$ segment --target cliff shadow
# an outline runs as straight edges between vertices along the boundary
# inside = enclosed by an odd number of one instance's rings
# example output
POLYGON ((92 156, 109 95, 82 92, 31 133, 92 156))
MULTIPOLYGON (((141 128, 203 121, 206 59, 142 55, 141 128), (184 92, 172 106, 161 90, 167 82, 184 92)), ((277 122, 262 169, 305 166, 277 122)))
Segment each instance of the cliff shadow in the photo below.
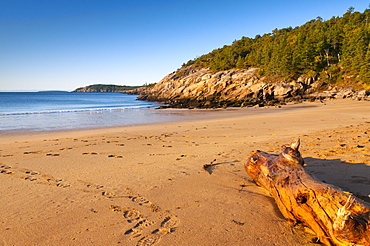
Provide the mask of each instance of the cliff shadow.
POLYGON ((305 168, 309 174, 313 175, 319 180, 326 183, 334 185, 344 190, 353 193, 357 197, 369 203, 370 203, 370 167, 364 163, 350 163, 343 161, 339 159, 332 159, 328 160, 324 159, 319 159, 310 157, 306 157, 304 160, 306 165, 305 168))

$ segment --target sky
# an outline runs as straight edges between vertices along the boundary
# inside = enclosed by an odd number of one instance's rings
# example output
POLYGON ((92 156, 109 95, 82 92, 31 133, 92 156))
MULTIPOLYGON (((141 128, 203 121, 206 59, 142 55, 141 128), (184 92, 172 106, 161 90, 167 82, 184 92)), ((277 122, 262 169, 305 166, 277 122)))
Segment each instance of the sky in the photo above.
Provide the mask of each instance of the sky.
POLYGON ((351 6, 357 11, 362 12, 369 7, 370 0, 252 0, 89 0, 0 0, 0 91, 74 90, 79 87, 95 84, 140 85, 159 82, 163 77, 179 68, 186 62, 223 46, 228 45, 244 36, 251 38, 271 32, 274 28, 297 27, 319 16, 326 20, 334 16, 342 16, 351 6))

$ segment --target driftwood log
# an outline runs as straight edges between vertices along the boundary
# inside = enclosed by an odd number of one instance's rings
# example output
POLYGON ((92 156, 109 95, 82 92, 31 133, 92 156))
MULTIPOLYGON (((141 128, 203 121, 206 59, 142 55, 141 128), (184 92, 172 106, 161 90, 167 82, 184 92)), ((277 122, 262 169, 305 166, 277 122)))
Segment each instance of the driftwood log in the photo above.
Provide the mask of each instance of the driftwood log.
POLYGON ((344 191, 337 187, 319 181, 305 172, 303 167, 304 161, 298 149, 300 144, 299 138, 291 147, 282 146, 282 153, 278 155, 274 155, 259 151, 252 152, 245 165, 246 172, 251 176, 256 183, 266 189, 274 199, 284 217, 293 222, 298 223, 302 223, 316 233, 317 237, 323 244, 330 245, 370 245, 370 205, 352 195, 351 193, 344 191))

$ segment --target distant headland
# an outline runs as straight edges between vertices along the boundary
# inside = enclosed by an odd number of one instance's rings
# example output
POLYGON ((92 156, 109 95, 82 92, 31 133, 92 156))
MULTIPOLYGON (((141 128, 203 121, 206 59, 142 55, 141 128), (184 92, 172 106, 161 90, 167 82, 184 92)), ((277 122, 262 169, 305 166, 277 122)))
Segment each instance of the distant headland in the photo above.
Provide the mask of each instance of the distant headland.
POLYGON ((90 85, 83 87, 78 88, 73 91, 74 92, 123 92, 127 90, 131 90, 136 89, 143 86, 130 86, 122 85, 104 84, 92 84, 94 85, 90 85))

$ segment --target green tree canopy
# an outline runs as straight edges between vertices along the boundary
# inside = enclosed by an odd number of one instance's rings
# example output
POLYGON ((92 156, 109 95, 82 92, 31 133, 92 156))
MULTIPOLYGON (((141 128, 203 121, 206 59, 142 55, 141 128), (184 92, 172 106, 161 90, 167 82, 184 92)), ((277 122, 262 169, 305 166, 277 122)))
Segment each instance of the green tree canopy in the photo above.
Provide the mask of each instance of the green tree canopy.
POLYGON ((254 38, 243 37, 239 40, 235 40, 231 45, 227 45, 190 61, 182 66, 192 65, 196 68, 208 68, 214 71, 228 70, 234 68, 245 69, 249 67, 260 67, 267 75, 287 79, 295 79, 303 74, 307 75, 320 74, 320 79, 332 84, 344 83, 361 84, 370 89, 370 10, 366 9, 363 13, 357 12, 352 7, 341 17, 333 17, 329 20, 325 21, 320 17, 311 20, 301 26, 276 29, 270 33, 262 35, 258 35, 254 38))

